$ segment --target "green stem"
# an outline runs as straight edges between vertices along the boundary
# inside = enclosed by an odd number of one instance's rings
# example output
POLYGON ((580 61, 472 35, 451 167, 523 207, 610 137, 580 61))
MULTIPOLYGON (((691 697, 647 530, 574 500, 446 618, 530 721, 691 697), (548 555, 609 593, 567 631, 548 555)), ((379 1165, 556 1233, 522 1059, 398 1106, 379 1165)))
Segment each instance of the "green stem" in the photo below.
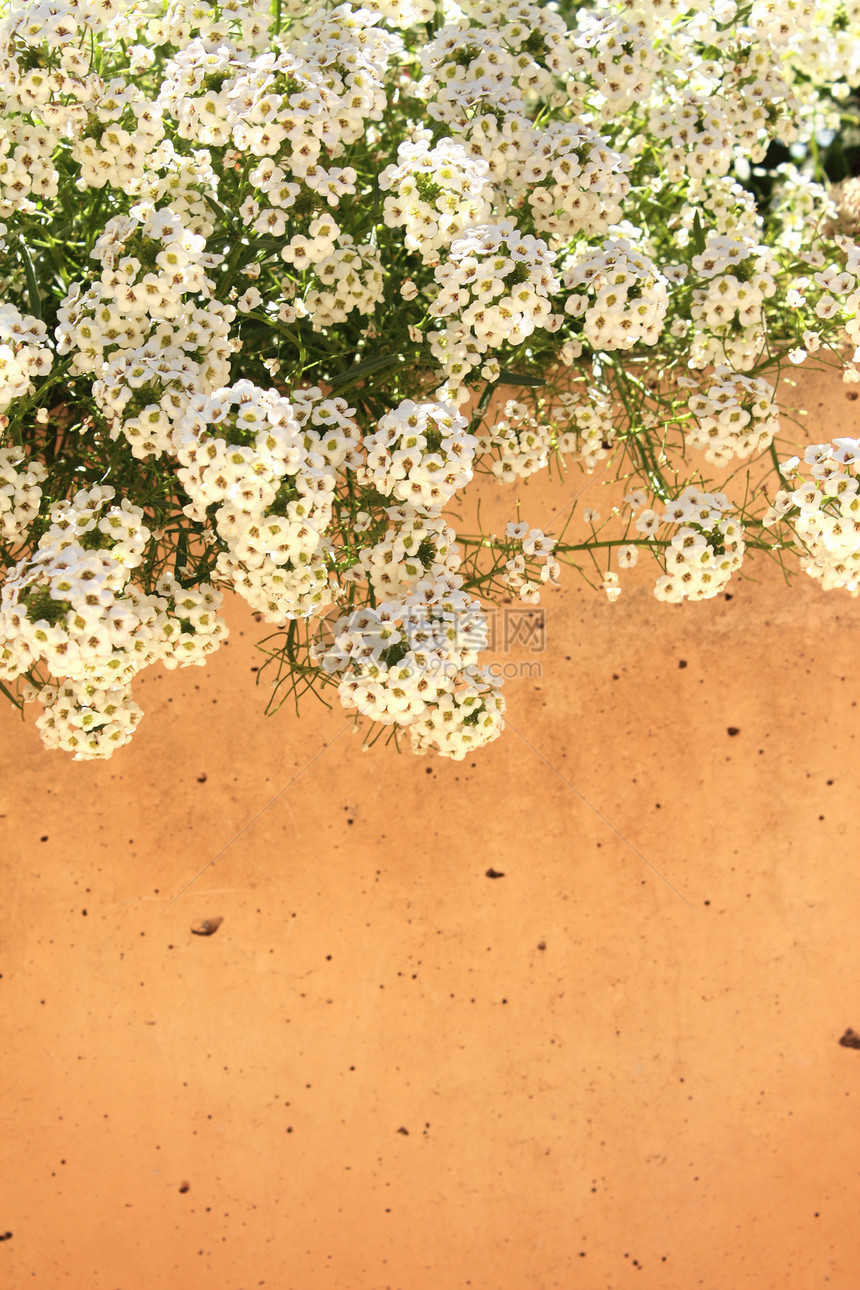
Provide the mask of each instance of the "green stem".
MULTIPOLYGON (((588 551, 598 548, 610 548, 620 546, 665 547, 670 545, 669 541, 650 538, 625 538, 590 541, 577 544, 558 544, 553 550, 552 554, 580 551, 588 551)), ((456 544, 466 546, 496 550, 507 552, 510 542, 494 541, 490 539, 456 535, 456 544)))

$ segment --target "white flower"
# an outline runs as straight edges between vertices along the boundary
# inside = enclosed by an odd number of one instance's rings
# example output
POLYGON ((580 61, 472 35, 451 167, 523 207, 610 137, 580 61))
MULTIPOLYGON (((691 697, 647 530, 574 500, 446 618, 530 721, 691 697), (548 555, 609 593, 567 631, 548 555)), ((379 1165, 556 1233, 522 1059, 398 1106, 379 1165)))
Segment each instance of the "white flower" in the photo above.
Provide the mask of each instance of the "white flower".
POLYGON ((262 304, 263 298, 259 290, 255 287, 250 287, 236 300, 236 306, 239 311, 246 313, 257 308, 262 304))
POLYGON ((646 536, 651 536, 660 528, 660 520, 656 513, 650 509, 645 509, 637 518, 635 522, 635 527, 638 532, 646 536))

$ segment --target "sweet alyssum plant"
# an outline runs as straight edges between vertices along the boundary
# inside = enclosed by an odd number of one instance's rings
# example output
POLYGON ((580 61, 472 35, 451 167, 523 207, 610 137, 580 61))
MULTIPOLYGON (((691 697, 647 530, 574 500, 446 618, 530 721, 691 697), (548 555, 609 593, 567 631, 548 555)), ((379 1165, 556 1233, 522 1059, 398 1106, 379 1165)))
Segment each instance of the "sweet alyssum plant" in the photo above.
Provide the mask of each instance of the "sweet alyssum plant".
POLYGON ((502 731, 501 679, 480 660, 488 638, 483 598, 512 595, 532 604, 566 564, 599 571, 610 599, 640 554, 656 561, 656 596, 670 602, 715 596, 753 548, 791 557, 825 586, 860 590, 860 443, 842 438, 780 463, 776 386, 781 364, 815 354, 845 380, 860 382, 859 193, 826 184, 818 150, 849 127, 860 73, 860 4, 855 0, 603 0, 534 4, 521 0, 368 0, 364 5, 286 0, 25 0, 0 6, 0 284, 0 683, 12 702, 37 701, 43 742, 83 758, 106 757, 128 740, 141 716, 131 688, 144 666, 202 664, 224 637, 221 596, 232 589, 277 630, 266 648, 277 669, 276 696, 333 686, 343 707, 427 750, 457 759, 502 731), (504 534, 456 534, 450 523, 462 492, 481 471, 507 487, 545 467, 593 471, 597 465, 630 482, 625 511, 574 538, 575 506, 552 537, 513 517, 504 534), (745 485, 746 463, 765 457, 771 488, 745 485), (794 161, 760 170, 774 141, 793 148, 794 161))

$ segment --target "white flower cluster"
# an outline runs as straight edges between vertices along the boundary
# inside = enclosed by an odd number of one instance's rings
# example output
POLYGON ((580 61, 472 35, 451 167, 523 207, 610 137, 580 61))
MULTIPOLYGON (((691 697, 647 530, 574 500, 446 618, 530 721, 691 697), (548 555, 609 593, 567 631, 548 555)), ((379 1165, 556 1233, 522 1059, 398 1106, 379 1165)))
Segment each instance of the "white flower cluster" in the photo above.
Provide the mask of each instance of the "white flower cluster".
POLYGON ((630 186, 626 173, 633 166, 630 157, 612 149, 593 127, 585 124, 552 122, 542 131, 531 128, 521 133, 519 159, 508 166, 508 186, 529 184, 528 200, 537 230, 555 251, 567 245, 578 235, 603 236, 622 219, 622 204, 630 186))
POLYGON ((545 418, 534 416, 526 403, 512 399, 504 404, 501 414, 487 430, 477 436, 480 454, 494 454, 491 470, 500 481, 509 483, 518 478, 526 478, 547 466, 553 446, 553 429, 545 418))
POLYGON ((360 483, 372 485, 382 494, 425 510, 443 507, 472 478, 472 464, 477 444, 476 438, 467 432, 467 421, 450 404, 435 402, 419 403, 406 399, 379 420, 376 432, 366 437, 367 463, 358 473, 360 483))
POLYGON ((360 451, 362 440, 361 430, 354 418, 356 409, 348 405, 346 400, 339 396, 324 397, 321 389, 315 386, 293 391, 291 395, 292 416, 303 432, 305 450, 320 454, 331 469, 336 471, 345 468, 356 470, 364 461, 360 451))
POLYGON ((108 85, 106 93, 100 94, 88 112, 80 136, 74 139, 71 153, 80 166, 81 179, 88 188, 112 187, 132 191, 154 159, 153 154, 165 135, 162 110, 159 105, 151 103, 140 89, 117 78, 108 85))
POLYGON ((681 182, 688 176, 696 181, 709 174, 724 175, 731 165, 734 149, 742 147, 753 160, 762 161, 766 150, 769 121, 777 116, 785 117, 784 134, 790 138, 797 105, 788 83, 781 74, 779 54, 762 41, 755 56, 748 47, 730 62, 731 38, 727 33, 720 36, 714 26, 711 33, 720 44, 726 57, 726 66, 703 64, 698 69, 697 84, 692 87, 667 87, 660 101, 652 104, 648 119, 649 134, 668 143, 665 162, 667 178, 673 182, 681 182))
POLYGON ((114 494, 113 488, 99 486, 79 492, 72 502, 58 502, 50 511, 51 526, 41 537, 35 554, 20 561, 7 576, 0 600, 0 671, 11 680, 43 662, 55 677, 89 680, 97 684, 126 683, 138 668, 152 662, 157 655, 157 637, 151 604, 141 601, 129 584, 132 570, 139 561, 149 532, 142 523, 142 512, 126 503, 104 510, 114 494))
MULTIPOLYGON (((307 232, 294 234, 280 249, 280 258, 300 273, 332 255, 342 235, 340 227, 330 214, 326 213, 317 216, 308 223, 307 232)), ((259 216, 255 221, 255 227, 263 226, 274 235, 278 234, 279 226, 273 226, 270 218, 259 216)), ((253 217, 258 205, 257 201, 252 201, 240 213, 253 217)), ((258 174, 266 165, 265 160, 254 174, 258 174)), ((289 188, 298 188, 296 184, 289 188)))
POLYGON ((838 438, 832 442, 809 446, 802 461, 809 467, 809 479, 805 475, 797 456, 781 464, 781 473, 791 484, 778 492, 764 521, 770 527, 783 521, 790 525, 803 544, 806 553, 800 558, 803 569, 821 584, 823 589, 844 588, 854 597, 860 593, 860 439, 838 438))
POLYGON ((377 598, 389 600, 407 595, 425 578, 435 579, 456 573, 461 563, 455 544, 455 533, 441 516, 423 514, 408 503, 401 506, 386 508, 386 514, 391 525, 380 540, 362 549, 355 573, 367 579, 377 598))
MULTIPOLYGON (((860 272, 860 244, 852 238, 837 236, 836 241, 844 256, 844 265, 829 265, 814 274, 813 283, 803 279, 798 285, 804 288, 819 289, 814 308, 817 318, 825 322, 832 318, 841 319, 846 340, 856 348, 852 359, 855 365, 860 357, 860 288, 857 283, 860 272)), ((819 347, 820 341, 816 335, 810 345, 810 333, 804 333, 804 342, 809 350, 813 351, 819 347)), ((847 380, 852 368, 848 366, 842 378, 847 380)))
POLYGON ((622 203, 629 190, 630 157, 609 147, 602 135, 591 124, 552 122, 541 128, 521 115, 508 113, 500 125, 494 113, 478 114, 461 126, 466 151, 486 165, 496 193, 517 208, 525 194, 537 231, 555 251, 578 235, 606 235, 622 216, 622 203))
POLYGON ((696 216, 701 224, 703 207, 707 213, 709 230, 705 238, 705 247, 714 235, 730 237, 734 241, 742 240, 744 245, 758 245, 761 235, 761 218, 754 195, 740 184, 732 175, 724 176, 709 175, 695 184, 680 216, 680 226, 674 236, 675 245, 688 251, 695 242, 696 216))
POLYGON ((474 666, 464 669, 458 689, 440 695, 409 728, 412 751, 418 754, 432 752, 457 761, 498 738, 504 728, 505 699, 501 692, 501 682, 493 673, 491 668, 474 666))
POLYGON ((42 498, 42 484, 46 480, 48 472, 45 466, 36 460, 27 458, 22 449, 11 447, 0 447, 0 541, 12 545, 24 538, 33 519, 38 515, 42 498))
POLYGON ((247 59, 247 55, 241 56, 235 42, 225 38, 214 48, 200 36, 181 42, 182 46, 165 64, 163 79, 157 102, 160 110, 175 119, 179 138, 204 146, 224 146, 231 138, 229 91, 247 59))
MULTIPOLYGON (((402 37, 378 27, 379 14, 342 3, 332 9, 317 9, 312 15, 301 37, 286 51, 276 55, 267 51, 249 60, 241 58, 242 51, 225 46, 222 65, 215 68, 213 81, 202 75, 192 112, 182 106, 183 78, 179 75, 170 101, 161 98, 174 114, 185 117, 187 132, 203 143, 231 140, 240 153, 283 159, 294 178, 336 205, 342 195, 354 192, 355 170, 326 164, 362 138, 369 122, 381 120, 386 101, 382 78, 389 59, 403 49, 402 37)), ((280 201, 271 205, 282 208, 293 203, 280 201)))
POLYGON ((37 122, 32 124, 10 113, 0 121, 0 216, 6 218, 18 212, 33 214, 38 210, 37 200, 49 200, 57 196, 59 175, 51 158, 61 140, 55 129, 37 122))
POLYGON ((346 321, 353 310, 362 315, 372 314, 376 306, 384 298, 384 279, 382 262, 377 248, 370 244, 355 248, 351 237, 341 233, 338 248, 314 265, 314 274, 322 286, 310 288, 304 299, 304 305, 311 319, 314 330, 320 331, 346 321))
POLYGON ((853 87, 860 83, 860 45, 857 40, 857 29, 860 22, 856 0, 816 0, 809 14, 809 0, 807 0, 793 25, 787 48, 796 71, 802 74, 813 87, 833 77, 833 69, 838 68, 842 81, 853 87))
POLYGON ((557 447, 560 454, 569 462, 577 462, 586 472, 591 473, 597 464, 608 456, 616 437, 616 427, 613 420, 612 407, 607 394, 593 388, 586 391, 560 391, 557 397, 558 403, 553 412, 553 422, 558 426, 557 437, 557 447))
MULTIPOLYGON (((108 43, 123 38, 123 6, 116 0, 76 0, 73 4, 55 0, 50 4, 17 4, 9 6, 0 23, 0 43, 3 93, 7 103, 8 121, 17 115, 33 113, 43 120, 48 137, 40 143, 41 162, 48 163, 61 134, 84 127, 87 106, 105 94, 104 82, 90 66, 90 60, 81 46, 100 39, 108 43)), ((20 203, 23 210, 33 209, 26 199, 20 203)))
POLYGON ((539 529, 530 529, 527 523, 510 521, 506 526, 505 537, 520 547, 520 551, 507 560, 503 577, 504 584, 525 603, 539 604, 542 588, 547 584, 556 585, 561 571, 560 564, 552 554, 557 544, 556 539, 549 538, 539 529))
POLYGON ((772 217, 780 222, 780 244, 797 254, 809 245, 817 230, 839 217, 839 208, 836 196, 791 163, 784 163, 774 169, 774 182, 771 199, 772 217))
POLYGON ((247 379, 194 398, 172 433, 172 447, 179 465, 176 475, 191 499, 185 510, 190 518, 205 522, 209 506, 217 507, 216 524, 227 520, 230 509, 255 513, 271 507, 286 474, 295 475, 301 464, 303 453, 299 427, 292 414, 291 403, 273 390, 262 389, 247 379))
POLYGON ((714 372, 715 379, 704 394, 692 394, 689 399, 689 407, 695 418, 695 423, 687 432, 686 441, 689 446, 704 450, 704 459, 717 465, 726 465, 736 457, 742 459, 768 447, 779 430, 779 416, 774 389, 765 378, 752 378, 741 375, 724 365, 718 365, 714 372))
POLYGON ((143 715, 143 711, 133 699, 129 685, 100 686, 87 681, 64 681, 56 685, 44 685, 33 696, 45 709, 35 723, 45 747, 74 753, 76 760, 106 759, 128 742, 143 715))
POLYGON ((170 139, 164 139, 152 155, 151 166, 130 189, 140 201, 157 210, 169 205, 176 215, 192 233, 208 238, 215 229, 213 210, 202 194, 218 193, 219 179, 212 163, 212 155, 208 149, 198 148, 189 153, 179 152, 170 139))
MULTIPOLYGON (((572 42, 575 47, 574 62, 577 78, 570 87, 583 102, 604 107, 607 116, 619 114, 648 99, 659 65, 653 34, 645 18, 652 23, 659 15, 655 6, 649 6, 642 16, 629 21, 625 14, 584 12, 578 15, 578 29, 572 42)), ((633 6, 624 6, 631 11, 633 6)))
POLYGON ((34 390, 33 377, 46 375, 50 371, 54 356, 46 343, 47 329, 45 323, 30 315, 22 315, 12 304, 4 303, 0 305, 0 412, 5 411, 15 400, 32 394, 34 390))
MULTIPOLYGON (((726 514, 732 506, 725 494, 705 492, 691 485, 684 489, 678 498, 667 504, 662 523, 679 526, 664 551, 666 573, 657 580, 654 591, 656 599, 669 603, 679 603, 686 599, 695 601, 713 598, 724 590, 732 575, 742 565, 744 550, 743 529, 739 522, 726 514)), ((636 527, 642 533, 653 533, 661 521, 653 511, 645 511, 637 518, 636 527)))
POLYGON ((430 332, 431 349, 454 388, 449 391, 452 402, 463 403, 469 392, 460 384, 486 351, 505 343, 515 345, 529 337, 537 327, 556 327, 549 296, 559 288, 550 268, 556 256, 541 239, 519 233, 512 218, 493 224, 479 225, 452 241, 447 261, 434 270, 439 291, 429 310, 431 317, 456 319, 444 332, 430 332))
POLYGON ((186 590, 170 573, 161 578, 155 595, 144 594, 131 580, 150 535, 142 521, 143 512, 126 501, 111 505, 116 494, 110 486, 97 485, 51 507, 49 522, 35 552, 9 570, 0 597, 0 677, 10 681, 44 667, 56 681, 32 695, 48 707, 39 724, 48 746, 74 749, 79 756, 106 756, 128 739, 140 713, 130 696, 131 681, 140 670, 160 659, 167 667, 203 663, 226 635, 226 624, 216 615, 222 595, 205 583, 186 590))
POLYGON ((227 635, 226 623, 217 614, 223 599, 222 593, 206 582, 184 587, 174 574, 167 572, 157 581, 154 599, 159 611, 157 623, 163 641, 161 659, 165 667, 171 670, 189 665, 203 666, 208 656, 218 648, 227 635))
POLYGON ((606 240, 600 248, 587 248, 564 265, 561 281, 564 287, 572 291, 565 303, 565 313, 584 319, 583 334, 593 350, 627 350, 639 343, 654 345, 659 338, 669 303, 667 280, 650 259, 626 238, 606 240))
POLYGON ((373 721, 409 729, 416 725, 416 743, 420 749, 434 747, 443 755, 458 758, 465 750, 494 739, 501 732, 503 705, 497 684, 476 666, 478 652, 486 647, 488 628, 480 603, 459 588, 460 578, 452 575, 422 579, 405 598, 358 610, 334 624, 334 639, 328 646, 317 644, 314 656, 326 673, 339 676, 338 693, 342 705, 373 721))
POLYGON ((398 147, 398 162, 387 167, 380 173, 378 184, 383 191, 394 190, 395 194, 384 200, 384 220, 387 227, 401 227, 405 230, 404 245, 408 250, 419 252, 425 264, 434 265, 439 262, 440 252, 467 228, 486 222, 491 215, 489 165, 484 159, 470 156, 463 143, 444 138, 431 147, 429 136, 404 142, 398 147))
POLYGON ((718 235, 707 238, 704 251, 693 257, 692 266, 696 275, 707 282, 707 287, 694 288, 690 313, 698 329, 692 338, 690 367, 703 368, 713 364, 724 364, 741 371, 750 369, 758 360, 765 335, 763 312, 764 301, 775 294, 779 265, 770 249, 763 245, 757 245, 754 239, 718 235))
POLYGON ((406 30, 421 25, 425 25, 433 19, 436 9, 435 0, 364 0, 363 7, 378 13, 396 30, 406 30))
POLYGON ((503 0, 499 3, 468 1, 452 10, 452 17, 421 50, 421 65, 426 75, 411 90, 425 105, 425 110, 432 119, 462 128, 487 100, 497 112, 519 116, 524 112, 525 96, 551 93, 555 87, 555 77, 566 72, 571 62, 565 23, 559 14, 537 5, 516 0, 503 0), (539 60, 531 51, 538 43, 543 50, 539 60))
POLYGON ((92 251, 102 267, 99 281, 89 288, 73 282, 58 312, 57 353, 72 355, 72 373, 93 374, 92 396, 115 436, 124 434, 136 458, 158 457, 171 451, 173 428, 185 412, 192 397, 218 387, 227 379, 231 349, 229 329, 236 309, 207 298, 212 284, 205 272, 216 257, 207 254, 203 237, 190 231, 170 206, 156 210, 139 204, 130 215, 112 217, 92 251), (204 297, 202 304, 183 298, 188 294, 204 297))
POLYGON ((216 566, 219 577, 229 583, 265 621, 280 626, 291 620, 308 617, 325 609, 336 598, 337 586, 329 566, 330 541, 323 537, 317 548, 309 554, 299 553, 292 562, 280 563, 278 545, 283 535, 283 527, 274 516, 266 522, 249 524, 247 538, 265 552, 260 564, 243 559, 232 550, 219 555, 216 566))
POLYGON ((182 295, 208 292, 213 285, 206 277, 206 268, 213 264, 213 257, 205 253, 205 239, 188 229, 169 205, 157 210, 144 204, 135 207, 129 215, 115 216, 109 220, 93 248, 92 255, 102 266, 100 278, 103 298, 115 300, 125 316, 169 320, 180 315, 182 295))
MULTIPOLYGON (((172 432, 172 445, 178 464, 176 475, 190 497, 184 513, 203 523, 212 509, 214 528, 225 547, 217 558, 217 572, 273 624, 306 615, 330 602, 333 592, 324 560, 328 549, 326 531, 331 521, 336 477, 313 432, 303 433, 288 400, 245 379, 191 400, 191 407, 172 432)), ((333 433, 335 457, 344 449, 342 433, 333 433)), ((329 412, 334 419, 344 413, 334 402, 329 412)), ((305 401, 305 417, 312 420, 313 410, 305 401)))

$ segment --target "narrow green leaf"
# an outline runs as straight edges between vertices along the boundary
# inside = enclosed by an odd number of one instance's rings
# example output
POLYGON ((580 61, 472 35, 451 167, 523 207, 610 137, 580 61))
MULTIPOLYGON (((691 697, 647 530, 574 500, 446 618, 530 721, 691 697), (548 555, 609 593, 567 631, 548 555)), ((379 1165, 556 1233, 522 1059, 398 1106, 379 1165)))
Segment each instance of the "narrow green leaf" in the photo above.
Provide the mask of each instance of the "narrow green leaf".
POLYGON ((544 380, 542 378, 527 374, 516 373, 502 368, 497 383, 506 385, 538 387, 544 385, 544 380))
POLYGON ((20 698, 12 693, 6 686, 4 683, 0 682, 0 691, 8 698, 11 703, 23 713, 23 705, 20 698))
POLYGON ((31 314, 41 321, 41 301, 39 288, 32 260, 29 251, 23 238, 19 236, 19 247, 26 278, 31 314))
POLYGON ((495 389, 497 382, 487 383, 482 393, 478 405, 472 419, 474 423, 479 423, 481 418, 486 411, 488 407, 495 389))
POLYGON ((333 389, 342 388, 365 375, 385 368, 394 364, 399 360, 400 354, 379 356, 366 360, 351 368, 348 372, 339 374, 331 379, 330 384, 333 389))
POLYGON ((204 199, 217 215, 218 214, 228 227, 232 228, 235 222, 234 215, 230 212, 207 193, 202 193, 204 199))
POLYGON ((706 245, 705 237, 700 216, 698 211, 696 211, 693 222, 692 233, 694 246, 698 254, 704 253, 706 245))
POLYGON ((174 566, 174 575, 181 585, 186 585, 183 581, 184 573, 180 575, 180 569, 186 567, 188 556, 187 530, 180 526, 177 536, 176 552, 174 566))

